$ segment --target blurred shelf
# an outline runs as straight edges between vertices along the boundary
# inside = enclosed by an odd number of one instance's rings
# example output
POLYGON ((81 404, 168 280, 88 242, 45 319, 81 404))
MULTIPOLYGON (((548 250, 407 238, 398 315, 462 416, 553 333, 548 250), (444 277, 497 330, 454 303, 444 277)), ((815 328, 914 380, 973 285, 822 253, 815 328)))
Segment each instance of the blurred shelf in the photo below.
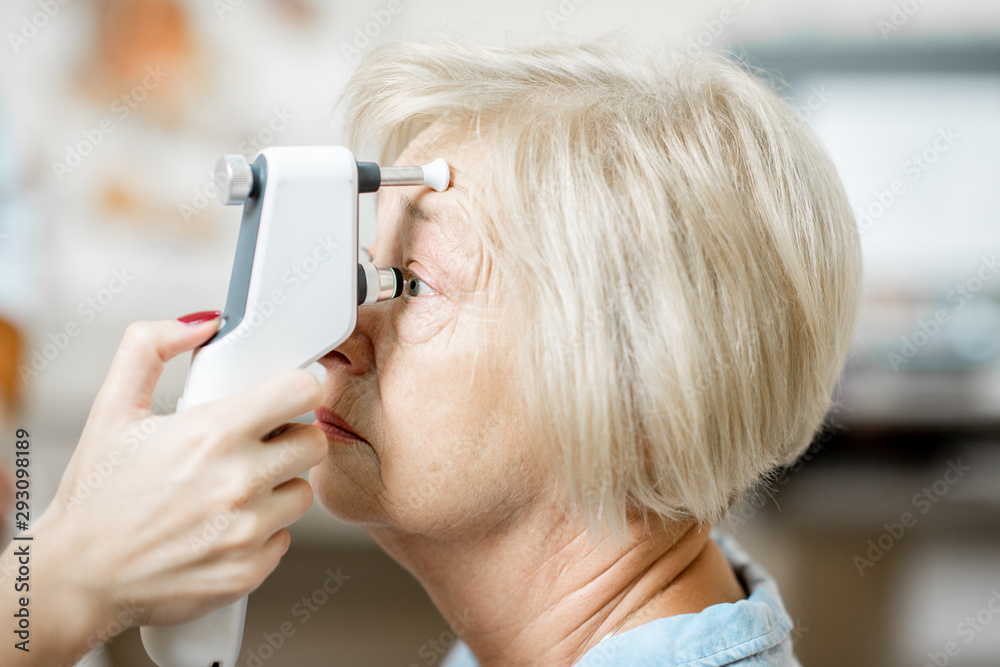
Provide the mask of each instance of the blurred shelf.
POLYGON ((887 370, 854 368, 848 371, 842 378, 831 419, 838 423, 851 426, 893 428, 938 428, 961 432, 1000 433, 1000 374, 990 369, 958 372, 907 372, 895 373, 887 370))

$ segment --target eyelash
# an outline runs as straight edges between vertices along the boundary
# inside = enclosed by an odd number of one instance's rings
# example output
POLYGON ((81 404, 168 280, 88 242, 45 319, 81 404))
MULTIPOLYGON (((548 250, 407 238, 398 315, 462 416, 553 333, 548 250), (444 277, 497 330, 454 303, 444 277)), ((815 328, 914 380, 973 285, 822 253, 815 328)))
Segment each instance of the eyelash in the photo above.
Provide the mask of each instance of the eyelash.
POLYGON ((430 295, 412 294, 410 289, 420 289, 421 285, 425 290, 429 290, 433 294, 438 294, 427 283, 419 278, 409 270, 403 269, 403 275, 405 282, 403 288, 403 298, 411 299, 430 295))

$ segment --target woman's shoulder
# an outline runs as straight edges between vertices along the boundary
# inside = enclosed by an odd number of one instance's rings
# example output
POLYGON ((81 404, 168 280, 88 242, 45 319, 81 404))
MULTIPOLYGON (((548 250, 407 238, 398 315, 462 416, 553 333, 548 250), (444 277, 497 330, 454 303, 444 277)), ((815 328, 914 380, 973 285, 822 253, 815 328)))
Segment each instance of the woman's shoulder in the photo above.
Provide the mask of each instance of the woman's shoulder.
MULTIPOLYGON (((732 536, 715 528, 712 536, 747 589, 747 598, 733 603, 715 604, 697 613, 660 618, 602 641, 585 654, 575 667, 608 667, 619 665, 634 667, 677 667, 693 665, 722 665, 795 667, 799 665, 793 653, 793 623, 785 609, 774 579, 744 551, 732 536)), ((477 660, 464 644, 459 643, 447 656, 441 667, 477 667, 477 660)))

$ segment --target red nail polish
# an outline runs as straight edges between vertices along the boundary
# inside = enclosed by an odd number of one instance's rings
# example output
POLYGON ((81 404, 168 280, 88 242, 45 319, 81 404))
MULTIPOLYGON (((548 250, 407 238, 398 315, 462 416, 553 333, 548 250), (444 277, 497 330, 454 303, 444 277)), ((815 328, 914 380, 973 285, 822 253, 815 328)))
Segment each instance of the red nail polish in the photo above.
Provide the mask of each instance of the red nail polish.
POLYGON ((189 326, 199 324, 221 316, 221 312, 217 310, 212 310, 210 311, 203 311, 194 313, 178 318, 178 321, 182 322, 189 326))

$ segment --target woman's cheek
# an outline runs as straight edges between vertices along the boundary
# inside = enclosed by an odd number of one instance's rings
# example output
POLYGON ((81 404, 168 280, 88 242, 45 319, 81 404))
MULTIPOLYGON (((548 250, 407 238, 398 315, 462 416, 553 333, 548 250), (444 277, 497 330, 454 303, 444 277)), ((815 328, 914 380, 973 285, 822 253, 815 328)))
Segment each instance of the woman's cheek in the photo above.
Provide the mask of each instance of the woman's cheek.
POLYGON ((424 297, 414 297, 399 299, 392 316, 394 334, 399 341, 410 344, 425 344, 455 324, 455 306, 444 297, 437 295, 424 297))

